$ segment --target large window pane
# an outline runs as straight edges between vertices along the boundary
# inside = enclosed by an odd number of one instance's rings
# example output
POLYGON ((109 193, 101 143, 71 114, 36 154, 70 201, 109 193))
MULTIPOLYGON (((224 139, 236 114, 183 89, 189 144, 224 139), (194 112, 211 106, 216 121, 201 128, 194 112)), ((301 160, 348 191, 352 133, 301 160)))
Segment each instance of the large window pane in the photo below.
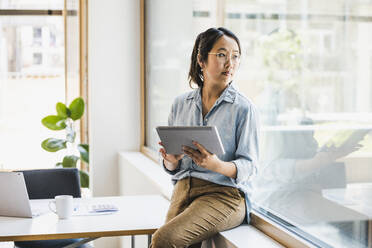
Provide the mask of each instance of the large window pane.
POLYGON ((290 229, 299 233, 321 245, 325 243, 338 247, 367 247, 370 233, 369 225, 370 211, 365 208, 370 205, 367 192, 371 192, 372 171, 369 165, 372 160, 372 141, 370 132, 372 121, 371 108, 372 80, 370 72, 372 68, 371 59, 371 47, 372 35, 368 32, 372 27, 372 20, 368 11, 372 5, 359 1, 331 1, 324 4, 320 1, 285 1, 274 4, 257 4, 253 2, 249 5, 244 1, 226 1, 226 26, 242 36, 246 53, 236 82, 245 93, 250 96, 261 110, 262 127, 260 174, 256 181, 255 198, 256 208, 269 215, 274 216, 290 229))
POLYGON ((63 131, 54 132, 42 126, 41 119, 46 116, 55 113, 55 105, 58 101, 65 102, 64 53, 64 24, 62 16, 52 17, 44 16, 0 16, 0 147, 0 167, 8 169, 31 168, 41 168, 52 167, 63 158, 62 152, 57 154, 44 151, 40 145, 43 140, 49 137, 64 137, 63 131))
POLYGON ((372 73, 372 3, 368 1, 349 1, 343 0, 317 1, 265 1, 227 0, 223 1, 183 1, 175 3, 171 1, 146 1, 146 145, 156 151, 158 138, 154 129, 157 125, 166 125, 171 104, 175 96, 188 90, 187 76, 192 46, 197 34, 209 27, 223 25, 237 34, 241 41, 243 52, 241 64, 235 83, 260 109, 262 123, 260 172, 255 181, 254 197, 255 209, 273 218, 285 227, 321 246, 350 247, 367 247, 371 245, 372 231, 370 221, 372 214, 371 202, 372 188, 372 134, 372 73))

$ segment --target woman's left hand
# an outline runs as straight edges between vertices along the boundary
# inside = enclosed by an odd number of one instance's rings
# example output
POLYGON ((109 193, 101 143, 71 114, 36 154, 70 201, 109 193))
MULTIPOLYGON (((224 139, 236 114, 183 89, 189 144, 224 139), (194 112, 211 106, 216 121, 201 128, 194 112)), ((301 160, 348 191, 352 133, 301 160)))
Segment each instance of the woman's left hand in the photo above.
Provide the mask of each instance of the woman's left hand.
POLYGON ((195 141, 193 141, 193 144, 198 148, 197 150, 193 149, 192 148, 187 146, 183 146, 183 150, 185 154, 189 156, 194 162, 197 165, 210 170, 215 171, 216 171, 217 168, 220 162, 220 160, 216 155, 209 152, 205 149, 202 145, 195 141))

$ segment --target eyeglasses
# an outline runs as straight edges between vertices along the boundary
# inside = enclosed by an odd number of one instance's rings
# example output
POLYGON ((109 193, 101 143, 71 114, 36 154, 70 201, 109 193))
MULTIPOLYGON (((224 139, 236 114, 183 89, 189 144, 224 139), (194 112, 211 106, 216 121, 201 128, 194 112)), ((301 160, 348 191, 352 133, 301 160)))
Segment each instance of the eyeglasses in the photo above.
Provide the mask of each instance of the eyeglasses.
POLYGON ((236 53, 230 54, 230 56, 229 56, 225 53, 220 52, 218 53, 211 53, 211 52, 207 54, 215 55, 217 59, 220 63, 226 63, 227 59, 229 58, 231 60, 233 64, 236 64, 240 62, 240 54, 236 53))

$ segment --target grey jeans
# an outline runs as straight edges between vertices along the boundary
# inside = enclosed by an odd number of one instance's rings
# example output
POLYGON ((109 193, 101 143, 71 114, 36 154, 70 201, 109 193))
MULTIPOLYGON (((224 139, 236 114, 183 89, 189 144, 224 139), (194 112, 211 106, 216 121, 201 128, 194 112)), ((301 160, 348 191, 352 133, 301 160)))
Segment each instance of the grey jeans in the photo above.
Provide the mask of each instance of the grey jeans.
POLYGON ((178 248, 185 247, 200 248, 202 241, 211 237, 217 233, 237 226, 241 224, 245 217, 245 204, 244 195, 238 189, 231 187, 219 185, 208 181, 192 177, 188 177, 177 182, 174 188, 170 206, 167 214, 166 223, 154 233, 150 247, 155 248, 178 248))

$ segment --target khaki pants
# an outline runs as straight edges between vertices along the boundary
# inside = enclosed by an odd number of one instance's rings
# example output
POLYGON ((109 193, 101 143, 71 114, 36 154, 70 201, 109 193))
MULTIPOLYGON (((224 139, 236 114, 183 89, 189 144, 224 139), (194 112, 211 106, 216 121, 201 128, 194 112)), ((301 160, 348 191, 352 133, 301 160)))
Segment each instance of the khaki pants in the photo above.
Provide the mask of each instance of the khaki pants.
POLYGON ((221 231, 235 227, 242 223, 246 214, 244 195, 236 188, 220 185, 192 177, 188 177, 177 182, 174 189, 169 210, 167 214, 166 223, 154 233, 150 247, 155 248, 162 248, 201 247, 202 241, 211 237, 221 231))

